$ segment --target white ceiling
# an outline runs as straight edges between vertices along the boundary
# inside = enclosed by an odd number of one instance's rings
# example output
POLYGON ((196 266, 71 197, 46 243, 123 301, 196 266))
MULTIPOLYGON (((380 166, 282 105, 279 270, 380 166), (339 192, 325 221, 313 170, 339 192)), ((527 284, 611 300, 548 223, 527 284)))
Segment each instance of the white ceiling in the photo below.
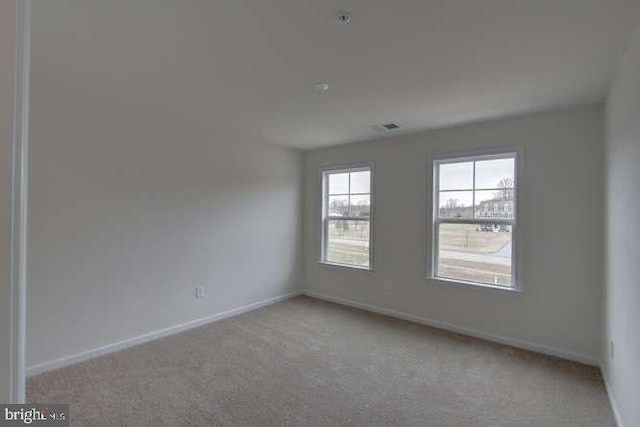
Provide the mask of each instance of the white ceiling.
POLYGON ((33 2, 32 71, 34 92, 61 82, 109 96, 175 122, 207 124, 212 134, 218 132, 306 149, 398 134, 453 124, 603 100, 634 25, 640 18, 640 0, 175 0, 44 0, 33 2), (386 133, 372 129, 375 124, 394 121, 403 129, 386 133), (336 13, 346 8, 354 13, 352 23, 345 25, 337 22, 336 13), (316 94, 311 87, 316 80, 330 84, 330 91, 316 94))

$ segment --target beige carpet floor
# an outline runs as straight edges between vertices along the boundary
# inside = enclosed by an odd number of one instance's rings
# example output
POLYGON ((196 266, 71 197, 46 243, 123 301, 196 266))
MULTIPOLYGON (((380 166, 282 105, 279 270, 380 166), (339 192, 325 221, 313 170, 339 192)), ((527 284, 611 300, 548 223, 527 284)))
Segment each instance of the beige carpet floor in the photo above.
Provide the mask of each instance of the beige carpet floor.
POLYGON ((304 297, 300 297, 252 312, 31 378, 28 382, 28 401, 45 403, 70 403, 72 426, 196 426, 219 425, 257 426, 378 426, 382 425, 439 426, 613 426, 614 422, 599 371, 594 368, 304 297))

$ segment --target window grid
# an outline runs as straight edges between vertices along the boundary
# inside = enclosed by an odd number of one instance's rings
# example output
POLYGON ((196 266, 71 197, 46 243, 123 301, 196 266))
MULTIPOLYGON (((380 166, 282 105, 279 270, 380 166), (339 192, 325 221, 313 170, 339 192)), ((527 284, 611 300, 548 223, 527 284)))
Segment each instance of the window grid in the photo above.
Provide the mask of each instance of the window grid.
POLYGON ((321 255, 320 262, 328 264, 354 268, 372 270, 372 231, 371 222, 372 212, 373 172, 371 166, 359 166, 342 169, 322 170, 322 237, 320 253, 321 255), (329 233, 330 221, 343 221, 366 222, 368 230, 368 242, 367 246, 368 260, 367 265, 362 265, 332 261, 328 259, 329 233), (352 174, 358 172, 369 172, 369 192, 351 192, 352 184, 352 174), (369 200, 369 212, 368 216, 354 215, 352 207, 352 196, 368 196, 369 200), (347 189, 347 193, 331 193, 330 186, 330 176, 339 174, 348 174, 347 189), (331 197, 347 197, 347 215, 340 215, 330 214, 330 205, 329 201, 331 197))
POLYGON ((488 286, 514 290, 518 290, 520 286, 518 282, 516 253, 517 243, 517 199, 518 165, 518 152, 505 152, 500 154, 454 157, 449 157, 433 161, 433 186, 432 191, 433 199, 432 241, 429 271, 432 278, 481 286, 488 286), (440 275, 438 269, 439 265, 440 241, 439 243, 440 224, 462 224, 481 225, 490 223, 511 227, 511 254, 510 285, 498 285, 494 283, 470 281, 440 275), (477 172, 477 162, 500 159, 513 159, 513 180, 511 187, 476 188, 477 172), (448 164, 463 163, 472 161, 472 188, 440 190, 440 166, 448 164), (459 218, 441 217, 440 206, 440 194, 445 193, 468 192, 472 192, 471 218, 459 218), (490 206, 486 203, 482 209, 476 203, 476 192, 481 191, 505 191, 511 191, 512 196, 511 205, 505 205, 505 209, 511 214, 511 218, 478 217, 477 212, 486 209, 489 214, 494 210, 498 210, 497 203, 490 206))

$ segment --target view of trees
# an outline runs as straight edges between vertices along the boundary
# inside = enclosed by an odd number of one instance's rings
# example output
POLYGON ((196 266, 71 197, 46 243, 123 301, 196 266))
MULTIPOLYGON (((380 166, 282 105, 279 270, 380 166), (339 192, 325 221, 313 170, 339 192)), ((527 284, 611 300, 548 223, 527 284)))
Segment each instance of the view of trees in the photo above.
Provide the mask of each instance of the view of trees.
POLYGON ((352 201, 351 206, 351 213, 349 210, 349 204, 346 198, 342 199, 336 199, 332 200, 329 204, 329 209, 330 215, 343 216, 368 217, 370 213, 370 202, 367 200, 362 200, 352 201))
POLYGON ((449 209, 453 209, 458 207, 459 205, 459 200, 457 199, 451 198, 447 200, 446 204, 446 208, 449 209))
POLYGON ((508 177, 509 178, 504 178, 499 181, 497 185, 498 191, 494 193, 495 200, 513 200, 514 193, 513 189, 514 183, 513 179, 508 177))
MULTIPOLYGON (((471 217, 471 206, 465 206, 458 198, 451 197, 446 200, 443 206, 440 207, 440 213, 442 216, 451 217, 453 216, 462 217, 466 215, 471 217), (462 212, 465 210, 469 212, 462 212)), ((493 193, 493 199, 488 200, 484 200, 480 203, 485 203, 493 201, 514 201, 514 180, 509 177, 500 180, 496 185, 497 190, 493 193)), ((477 207, 480 204, 476 203, 477 207)))

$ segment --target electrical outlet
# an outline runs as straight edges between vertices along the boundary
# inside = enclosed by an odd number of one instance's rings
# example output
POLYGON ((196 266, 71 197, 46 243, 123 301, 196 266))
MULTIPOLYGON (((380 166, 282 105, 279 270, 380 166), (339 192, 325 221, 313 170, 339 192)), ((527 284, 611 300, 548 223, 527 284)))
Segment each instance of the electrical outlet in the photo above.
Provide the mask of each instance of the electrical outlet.
POLYGON ((197 286, 195 289, 195 297, 196 299, 200 299, 204 298, 205 294, 205 290, 204 287, 200 286, 197 286))
POLYGON ((614 359, 614 354, 615 356, 614 349, 614 342, 612 339, 610 342, 610 355, 611 359, 614 359))
POLYGON ((393 280, 389 278, 385 280, 384 287, 385 290, 391 290, 393 287, 393 280))

